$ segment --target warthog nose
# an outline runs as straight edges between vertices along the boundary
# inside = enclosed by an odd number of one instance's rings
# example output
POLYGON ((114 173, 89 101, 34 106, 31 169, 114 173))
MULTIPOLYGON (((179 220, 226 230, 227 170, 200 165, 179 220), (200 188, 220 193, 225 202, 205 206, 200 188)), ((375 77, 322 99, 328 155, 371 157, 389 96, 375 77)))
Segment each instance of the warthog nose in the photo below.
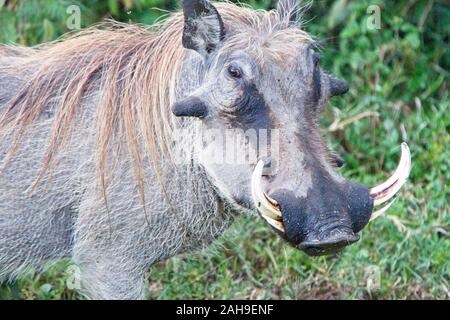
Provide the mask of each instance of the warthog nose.
POLYGON ((336 253, 344 247, 358 241, 359 237, 356 233, 366 225, 372 208, 372 201, 369 196, 367 188, 357 184, 347 182, 345 186, 329 183, 325 186, 319 184, 309 192, 309 196, 302 198, 298 197, 291 191, 284 189, 278 189, 269 195, 279 206, 282 219, 283 231, 281 235, 294 246, 310 255, 323 255, 336 253))
POLYGON ((344 232, 342 233, 335 233, 335 235, 327 238, 323 240, 307 240, 299 244, 298 247, 309 255, 313 256, 326 255, 335 253, 339 251, 346 246, 351 244, 359 240, 359 235, 355 234, 351 232, 344 232))

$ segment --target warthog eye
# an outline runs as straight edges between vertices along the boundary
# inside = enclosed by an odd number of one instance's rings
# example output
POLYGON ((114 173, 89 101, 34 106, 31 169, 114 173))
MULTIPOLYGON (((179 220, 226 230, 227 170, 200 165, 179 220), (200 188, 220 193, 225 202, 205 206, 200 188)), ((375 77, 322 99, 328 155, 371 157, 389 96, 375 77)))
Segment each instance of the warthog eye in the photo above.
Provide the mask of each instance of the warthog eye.
POLYGON ((240 68, 232 65, 231 65, 229 66, 228 66, 227 70, 230 76, 232 76, 234 78, 241 78, 242 76, 242 72, 240 68))

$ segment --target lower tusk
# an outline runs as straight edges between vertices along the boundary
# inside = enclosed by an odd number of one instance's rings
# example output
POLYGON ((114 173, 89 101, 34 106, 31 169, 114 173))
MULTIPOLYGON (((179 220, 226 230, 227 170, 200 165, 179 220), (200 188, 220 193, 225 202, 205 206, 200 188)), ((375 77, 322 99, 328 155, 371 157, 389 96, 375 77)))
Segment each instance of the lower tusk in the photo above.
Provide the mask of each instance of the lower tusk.
POLYGON ((281 232, 285 232, 284 226, 283 226, 282 222, 278 221, 275 220, 269 217, 262 215, 263 218, 272 226, 281 232))
POLYGON ((397 168, 392 176, 388 180, 381 184, 375 187, 370 190, 370 194, 374 200, 374 206, 384 203, 394 197, 408 179, 411 169, 411 157, 408 145, 405 143, 401 143, 401 157, 397 168))
POLYGON ((257 164, 253 173, 251 183, 252 195, 255 206, 259 212, 266 220, 270 224, 277 229, 284 232, 284 228, 281 223, 282 219, 281 212, 277 202, 273 199, 266 195, 262 188, 262 183, 261 179, 262 175, 262 171, 264 166, 264 163, 261 159, 257 164))
POLYGON ((395 200, 396 199, 394 199, 386 205, 380 209, 372 213, 371 218, 370 216, 369 222, 370 222, 376 219, 385 213, 391 206, 395 200))

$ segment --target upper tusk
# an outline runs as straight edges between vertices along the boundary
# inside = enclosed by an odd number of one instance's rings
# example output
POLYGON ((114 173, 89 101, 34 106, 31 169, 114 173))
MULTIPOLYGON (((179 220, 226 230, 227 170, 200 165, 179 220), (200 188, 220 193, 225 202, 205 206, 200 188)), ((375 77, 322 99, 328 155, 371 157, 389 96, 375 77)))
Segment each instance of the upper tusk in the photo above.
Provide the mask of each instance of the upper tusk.
POLYGON ((254 171, 252 175, 251 187, 253 200, 257 209, 265 218, 269 218, 276 221, 281 221, 281 211, 279 207, 277 202, 273 199, 266 195, 262 188, 262 183, 261 179, 262 175, 262 171, 264 166, 264 163, 261 159, 257 164, 254 171))
POLYGON ((399 163, 393 175, 387 180, 383 183, 375 187, 370 190, 370 194, 374 199, 374 206, 381 204, 387 201, 393 197, 401 188, 404 184, 408 178, 411 170, 411 157, 409 148, 407 144, 403 142, 401 145, 401 155, 399 163))

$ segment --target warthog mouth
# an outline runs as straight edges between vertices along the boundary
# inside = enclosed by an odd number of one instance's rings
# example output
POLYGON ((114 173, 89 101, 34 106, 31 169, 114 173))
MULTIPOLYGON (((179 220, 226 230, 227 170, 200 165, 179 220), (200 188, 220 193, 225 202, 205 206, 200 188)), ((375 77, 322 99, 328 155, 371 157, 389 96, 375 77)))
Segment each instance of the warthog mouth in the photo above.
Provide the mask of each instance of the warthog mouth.
MULTIPOLYGON (((398 166, 392 176, 379 185, 370 189, 369 194, 374 206, 378 206, 386 204, 379 209, 371 213, 368 222, 372 221, 386 212, 390 207, 394 201, 392 199, 398 192, 408 179, 411 169, 411 157, 408 145, 405 143, 401 143, 401 155, 398 166)), ((264 163, 261 159, 257 164, 252 175, 251 190, 254 204, 261 216, 274 228, 284 236, 285 231, 285 221, 283 219, 283 211, 279 203, 264 192, 262 185, 262 175, 264 163)), ((325 243, 330 250, 321 250, 324 248, 316 248, 314 242, 308 241, 296 244, 299 248, 312 255, 332 253, 345 246, 358 240, 360 238, 350 232, 348 237, 340 239, 332 237, 321 242, 321 246, 325 243)))

